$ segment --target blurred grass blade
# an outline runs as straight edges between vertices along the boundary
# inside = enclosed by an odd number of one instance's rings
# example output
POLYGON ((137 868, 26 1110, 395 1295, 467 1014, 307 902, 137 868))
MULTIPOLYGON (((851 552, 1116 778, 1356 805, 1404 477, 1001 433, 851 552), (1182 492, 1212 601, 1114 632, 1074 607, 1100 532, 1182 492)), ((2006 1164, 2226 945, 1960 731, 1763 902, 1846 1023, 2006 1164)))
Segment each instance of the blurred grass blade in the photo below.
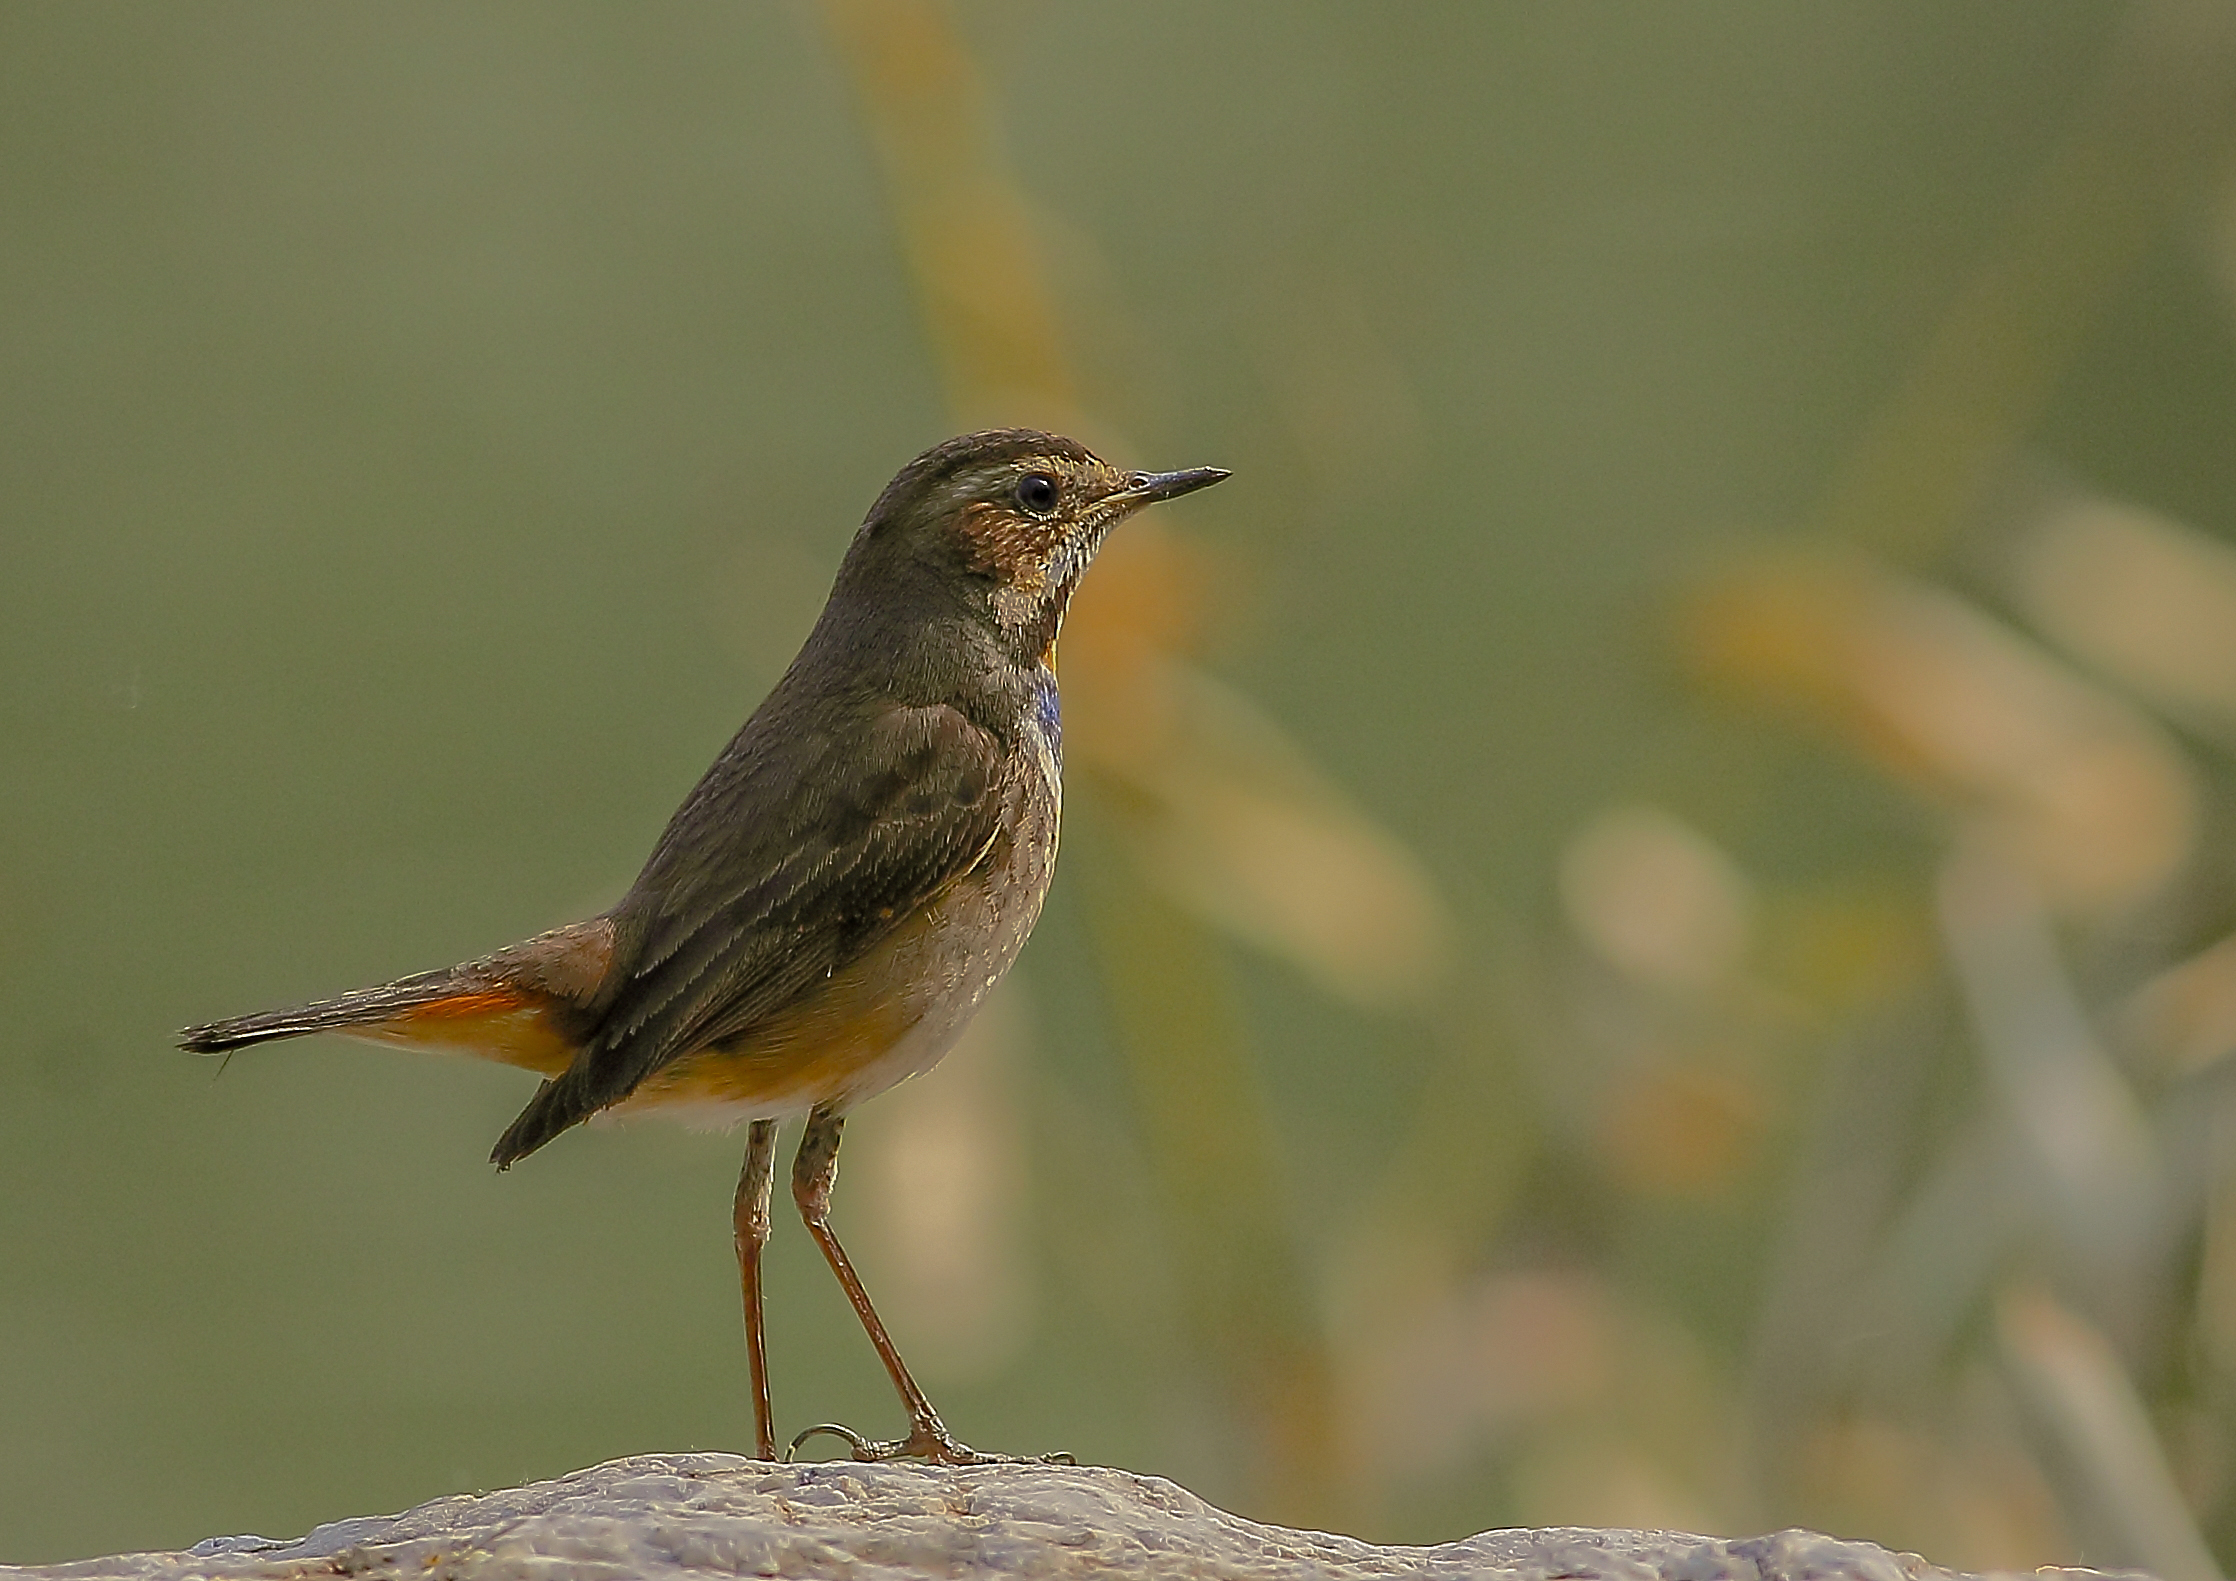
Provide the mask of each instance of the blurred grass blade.
MULTIPOLYGON (((1921 1345, 1909 1338, 1913 1327, 1931 1327, 1932 1301, 1952 1284, 1966 1287, 1960 1312, 1974 1310, 1979 1283, 1960 1267, 1956 1278, 1937 1277, 1941 1221, 1934 1221, 1927 1246, 1908 1248, 1899 1223, 1884 1251, 1908 1181, 1912 1153, 1953 1015, 1944 993, 1918 991, 1853 1027, 1828 1053, 1822 1088, 1798 1147, 1753 1337, 1748 1388, 1756 1477, 1773 1498, 1790 1491, 1799 1479, 1798 1453, 1811 1430, 1828 1416, 1864 1361, 1876 1362, 1891 1338, 1907 1355, 1924 1348, 1937 1357, 1948 1343, 1945 1331, 1921 1345)), ((1993 1208, 1992 1196, 1965 1204, 1971 1213, 1993 1208)), ((1969 1218, 1952 1226, 1960 1243, 1972 1229, 1969 1218)))
POLYGON ((997 1375, 1014 1360, 1031 1337, 1034 1298, 1024 1230, 1025 1140, 1021 1134, 1016 1069, 1028 1055, 1031 1038, 1021 985, 1006 984, 992 996, 933 1075, 908 1085, 900 1101, 868 1109, 849 1137, 853 1169, 875 1213, 867 1240, 880 1261, 880 1284, 909 1323, 911 1356, 930 1381, 977 1382, 997 1375))
POLYGON ((2118 915, 2160 891, 2192 856, 2200 827, 2199 791, 2190 765, 2162 728, 2130 704, 2077 676, 2050 655, 1952 593, 1895 576, 1851 556, 1758 553, 1711 583, 1687 607, 1679 635, 1703 677, 1790 707, 1889 773, 1970 814, 2061 910, 2095 916, 2118 915))
POLYGON ((2215 1096, 2208 1141, 2205 1217, 2197 1284, 2197 1332, 2203 1359, 2225 1397, 2230 1386, 2236 1383, 2236 1098, 2225 1092, 2215 1096))
POLYGON ((1361 813, 1264 714, 1240 694, 1193 669, 1174 665, 1158 678, 1170 696, 1156 740, 1134 738, 1119 752, 1099 730, 1083 732, 1089 762, 1127 789, 1146 871, 1169 896, 1234 935, 1299 965, 1336 995, 1366 1005, 1419 1005, 1442 976, 1449 946, 1449 923, 1432 883, 1410 852, 1361 813))
POLYGON ((2027 1150, 2053 1220, 2050 1227, 2085 1284, 2117 1311, 2144 1287, 2143 1273, 2165 1242, 2171 1205, 2163 1164, 2141 1106, 2097 1041, 2059 961, 2047 915, 2024 876, 1979 844, 1965 844, 1946 863, 1939 892, 1943 930, 2000 1109, 2027 1150))
POLYGON ((2098 1331, 2039 1290, 2008 1291, 1997 1305, 1996 1333, 2007 1374, 2065 1474, 2084 1530, 2092 1531, 2105 1550, 2090 1556, 2100 1565, 2140 1566, 2166 1581, 2222 1581, 2222 1575, 2178 1489, 2146 1411, 2117 1355, 2098 1331))
POLYGON ((900 239, 954 414, 973 426, 1031 421, 1064 432, 1078 428, 1078 404, 1058 314, 1046 282, 1042 249, 1017 184, 999 150, 995 119, 978 69, 943 0, 822 0, 821 13, 855 81, 864 118, 876 146, 900 239))
POLYGON ((2145 508, 2096 497, 2073 495, 2052 506, 2020 537, 2015 554, 2016 589, 2028 617, 2052 639, 2190 723, 2236 744, 2236 548, 2145 508))
POLYGON ((1849 1363, 1879 1389, 1899 1388, 1933 1376, 1948 1361, 2013 1246, 2029 1227, 2019 1145, 2000 1128, 1974 1123, 1948 1140, 1887 1230, 1859 1313, 1849 1319, 1867 1347, 1849 1363))
POLYGON ((2229 937, 2156 974, 2132 994, 2118 1017, 2121 1030, 2146 1053, 2161 1074, 2173 1077, 2195 1076, 2236 1051, 2236 936, 2229 937))
POLYGON ((1289 1519, 1335 1520, 1350 1505, 1336 1428, 1333 1373, 1288 1225, 1288 1200, 1269 1112, 1233 984, 1221 958, 1160 895, 1101 870, 1109 861, 1097 842, 1082 840, 1075 859, 1093 874, 1097 901, 1090 916, 1166 1211, 1164 1230, 1182 1282, 1182 1304, 1199 1354, 1213 1366, 1239 1432, 1227 1451, 1240 1457, 1246 1488, 1289 1519))

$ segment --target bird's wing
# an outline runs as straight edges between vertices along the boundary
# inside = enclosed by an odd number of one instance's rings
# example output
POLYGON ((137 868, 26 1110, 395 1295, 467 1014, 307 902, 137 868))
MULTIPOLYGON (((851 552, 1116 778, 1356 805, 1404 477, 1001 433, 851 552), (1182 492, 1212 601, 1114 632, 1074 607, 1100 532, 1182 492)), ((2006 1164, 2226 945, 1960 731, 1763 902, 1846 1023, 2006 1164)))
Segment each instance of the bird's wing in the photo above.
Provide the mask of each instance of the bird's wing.
POLYGON ((615 917, 641 937, 587 1044, 564 1074, 546 1083, 496 1146, 495 1159, 502 1167, 627 1094, 669 1062, 742 1033, 854 960, 980 860, 997 832, 1004 751, 998 739, 951 707, 886 705, 853 732, 790 735, 782 750, 759 748, 750 729, 716 765, 672 821, 644 874, 615 917))

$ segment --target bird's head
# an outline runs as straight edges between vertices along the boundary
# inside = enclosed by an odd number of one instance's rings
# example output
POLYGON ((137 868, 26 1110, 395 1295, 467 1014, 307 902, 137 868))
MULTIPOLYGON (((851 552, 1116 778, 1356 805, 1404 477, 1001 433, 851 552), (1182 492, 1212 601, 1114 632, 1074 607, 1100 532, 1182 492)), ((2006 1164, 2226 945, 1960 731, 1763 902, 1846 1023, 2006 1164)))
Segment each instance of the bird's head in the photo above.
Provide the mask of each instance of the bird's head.
POLYGON ((1034 430, 999 430, 960 436, 928 451, 902 470, 873 505, 840 578, 858 569, 886 579, 902 566, 930 575, 984 618, 1022 661, 1040 657, 1053 642, 1076 585, 1111 528, 1136 509, 1217 483, 1230 474, 1214 467, 1155 474, 1114 468, 1075 440, 1034 430))

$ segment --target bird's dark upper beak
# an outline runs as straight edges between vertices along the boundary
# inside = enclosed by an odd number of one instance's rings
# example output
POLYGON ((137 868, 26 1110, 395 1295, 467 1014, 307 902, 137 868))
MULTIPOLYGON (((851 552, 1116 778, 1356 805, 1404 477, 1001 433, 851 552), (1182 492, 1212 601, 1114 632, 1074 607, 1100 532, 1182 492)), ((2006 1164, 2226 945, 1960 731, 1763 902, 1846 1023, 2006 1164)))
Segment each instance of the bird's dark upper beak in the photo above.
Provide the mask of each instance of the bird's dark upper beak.
POLYGON ((1161 473, 1135 472, 1129 476, 1126 487, 1107 497, 1104 503, 1120 503, 1135 506, 1171 499, 1220 482, 1231 475, 1228 470, 1209 467, 1161 473))

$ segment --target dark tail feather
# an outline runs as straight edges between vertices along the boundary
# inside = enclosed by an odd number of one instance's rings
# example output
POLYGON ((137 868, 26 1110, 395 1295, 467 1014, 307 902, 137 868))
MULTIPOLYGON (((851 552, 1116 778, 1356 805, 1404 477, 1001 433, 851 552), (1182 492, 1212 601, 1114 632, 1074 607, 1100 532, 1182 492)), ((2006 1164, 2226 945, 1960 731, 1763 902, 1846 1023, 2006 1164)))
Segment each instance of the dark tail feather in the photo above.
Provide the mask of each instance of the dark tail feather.
POLYGON ((256 1043, 325 1031, 349 1031, 386 1021, 403 1012, 444 1000, 468 988, 454 968, 422 974, 310 1004, 237 1017, 183 1029, 179 1035, 179 1047, 198 1054, 224 1054, 256 1043))
POLYGON ((583 1103, 578 1084, 570 1084, 563 1076, 542 1082, 528 1104, 501 1136, 490 1159, 502 1171, 591 1115, 599 1105, 583 1103))
POLYGON ((589 1120, 590 1110, 573 1115, 564 1078, 553 1078, 537 1088, 537 1094, 497 1139, 489 1160, 501 1170, 507 1170, 579 1120, 589 1120))

